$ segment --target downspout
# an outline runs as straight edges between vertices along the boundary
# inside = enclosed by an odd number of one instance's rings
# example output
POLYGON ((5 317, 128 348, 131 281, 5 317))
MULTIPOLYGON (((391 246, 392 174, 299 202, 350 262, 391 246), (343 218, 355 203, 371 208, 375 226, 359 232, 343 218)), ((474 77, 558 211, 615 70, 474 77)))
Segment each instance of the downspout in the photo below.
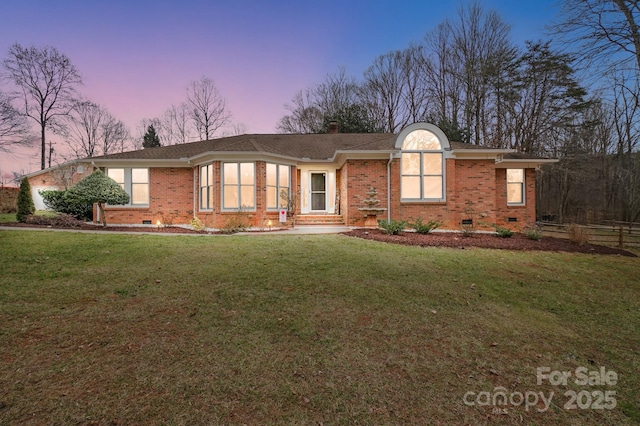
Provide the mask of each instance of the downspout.
POLYGON ((393 153, 390 153, 389 162, 388 160, 387 167, 387 222, 389 223, 391 220, 391 164, 393 160, 393 153))
MULTIPOLYGON (((197 215, 196 216, 197 209, 196 211, 197 206, 196 197, 198 196, 199 198, 199 193, 195 191, 197 191, 196 182, 197 176, 196 171, 196 167, 192 167, 193 173, 193 197, 192 195, 193 203, 193 215, 191 216, 196 217, 197 215)), ((190 164, 190 161, 187 162, 190 164)))

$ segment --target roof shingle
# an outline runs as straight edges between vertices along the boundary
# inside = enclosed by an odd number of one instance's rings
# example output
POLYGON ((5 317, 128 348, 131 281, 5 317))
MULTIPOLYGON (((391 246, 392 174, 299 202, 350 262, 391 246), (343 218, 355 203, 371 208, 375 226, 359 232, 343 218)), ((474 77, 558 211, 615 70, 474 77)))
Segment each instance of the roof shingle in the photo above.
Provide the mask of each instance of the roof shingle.
MULTIPOLYGON (((326 160, 334 158, 338 151, 379 151, 386 152, 395 150, 394 146, 397 135, 390 133, 339 133, 337 134, 251 134, 152 148, 113 154, 90 158, 94 160, 128 160, 132 159, 149 160, 174 160, 189 159, 208 153, 224 153, 250 152, 271 154, 306 160, 326 160)), ((450 142, 451 148, 455 150, 490 150, 490 148, 464 143, 450 142)))

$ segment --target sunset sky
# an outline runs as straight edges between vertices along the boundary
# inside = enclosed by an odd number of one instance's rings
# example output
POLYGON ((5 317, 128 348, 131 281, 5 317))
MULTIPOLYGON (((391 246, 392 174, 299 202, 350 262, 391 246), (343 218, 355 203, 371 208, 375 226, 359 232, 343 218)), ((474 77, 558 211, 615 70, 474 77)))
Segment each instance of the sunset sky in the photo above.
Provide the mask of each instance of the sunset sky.
MULTIPOLYGON (((286 113, 284 106, 297 91, 319 82, 342 66, 349 75, 359 78, 376 57, 391 50, 406 48, 412 42, 417 42, 446 18, 456 19, 456 9, 467 2, 456 1, 347 0, 337 1, 252 1, 244 0, 222 1, 115 0, 101 1, 79 0, 2 0, 0 32, 0 57, 4 59, 10 46, 17 42, 24 46, 53 46, 66 55, 82 74, 85 83, 79 90, 84 97, 105 107, 135 134, 142 119, 159 116, 172 104, 177 104, 184 100, 184 89, 189 82, 204 76, 211 77, 226 100, 234 122, 243 124, 249 133, 274 133, 277 121, 286 113)), ((512 25, 512 40, 520 45, 526 40, 546 38, 544 28, 556 15, 555 0, 481 0, 483 7, 496 10, 505 22, 512 25)), ((0 153, 0 174, 23 170, 28 173, 39 169, 39 147, 35 146, 26 152, 12 155, 0 153)))

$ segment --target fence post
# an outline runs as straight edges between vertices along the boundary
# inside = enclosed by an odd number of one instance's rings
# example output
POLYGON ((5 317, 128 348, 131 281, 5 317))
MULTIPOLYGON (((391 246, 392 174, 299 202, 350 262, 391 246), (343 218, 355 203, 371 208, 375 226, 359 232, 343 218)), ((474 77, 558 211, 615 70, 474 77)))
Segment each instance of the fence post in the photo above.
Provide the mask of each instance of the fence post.
POLYGON ((619 238, 618 245, 621 249, 624 246, 623 227, 621 224, 619 227, 619 238))

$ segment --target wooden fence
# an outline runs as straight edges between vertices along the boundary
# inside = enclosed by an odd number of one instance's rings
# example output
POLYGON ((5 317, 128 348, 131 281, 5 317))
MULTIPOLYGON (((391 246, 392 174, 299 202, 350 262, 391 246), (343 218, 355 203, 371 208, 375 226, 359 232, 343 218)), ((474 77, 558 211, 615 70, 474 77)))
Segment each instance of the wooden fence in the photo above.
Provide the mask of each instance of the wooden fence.
POLYGON ((577 226, 587 237, 589 243, 611 246, 640 248, 640 223, 616 222, 611 222, 607 224, 575 225, 539 222, 538 224, 544 236, 567 239, 571 238, 569 226, 577 226))

